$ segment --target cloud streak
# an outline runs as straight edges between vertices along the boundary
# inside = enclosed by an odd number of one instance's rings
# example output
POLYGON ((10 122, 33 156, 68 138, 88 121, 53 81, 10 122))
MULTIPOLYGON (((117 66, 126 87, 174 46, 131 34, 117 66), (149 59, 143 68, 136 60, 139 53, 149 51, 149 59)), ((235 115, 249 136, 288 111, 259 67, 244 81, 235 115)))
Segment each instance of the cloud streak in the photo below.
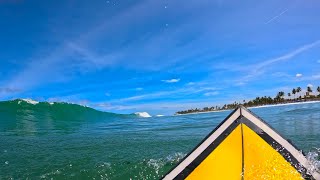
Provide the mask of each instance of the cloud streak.
POLYGON ((167 83, 176 83, 180 81, 179 77, 178 79, 174 79, 162 80, 160 81, 167 83))
POLYGON ((219 89, 212 87, 196 87, 198 88, 193 87, 190 87, 186 88, 180 88, 170 91, 161 91, 152 93, 148 93, 140 95, 128 97, 126 98, 118 99, 112 102, 129 102, 143 100, 161 99, 170 97, 171 96, 180 97, 193 94, 197 94, 203 92, 213 92, 219 89))
POLYGON ((261 69, 267 66, 281 61, 285 61, 290 59, 302 53, 303 52, 308 50, 320 44, 320 40, 317 40, 309 44, 304 45, 295 50, 288 53, 279 57, 274 58, 264 61, 263 62, 258 64, 255 66, 257 69, 261 69))
POLYGON ((320 74, 316 74, 309 76, 307 78, 307 76, 300 79, 300 81, 311 81, 320 80, 320 74))
POLYGON ((212 92, 208 92, 203 95, 207 96, 215 96, 219 94, 219 92, 218 91, 214 91, 212 92))
POLYGON ((279 18, 289 10, 289 8, 288 8, 284 10, 277 15, 268 20, 265 24, 268 24, 274 21, 279 18))
POLYGON ((265 24, 269 24, 274 21, 278 19, 282 16, 290 10, 288 9, 290 9, 297 4, 298 0, 293 1, 295 2, 290 1, 291 4, 288 6, 290 7, 288 7, 283 10, 278 14, 269 19, 266 23, 265 21, 265 24))
POLYGON ((242 84, 242 85, 251 80, 260 76, 265 73, 265 68, 277 63, 282 62, 289 60, 306 51, 320 44, 320 40, 317 40, 309 44, 306 44, 292 51, 281 56, 270 59, 265 60, 260 63, 249 65, 244 65, 238 70, 241 70, 246 72, 248 71, 249 73, 244 77, 239 80, 238 80, 237 84, 242 84))

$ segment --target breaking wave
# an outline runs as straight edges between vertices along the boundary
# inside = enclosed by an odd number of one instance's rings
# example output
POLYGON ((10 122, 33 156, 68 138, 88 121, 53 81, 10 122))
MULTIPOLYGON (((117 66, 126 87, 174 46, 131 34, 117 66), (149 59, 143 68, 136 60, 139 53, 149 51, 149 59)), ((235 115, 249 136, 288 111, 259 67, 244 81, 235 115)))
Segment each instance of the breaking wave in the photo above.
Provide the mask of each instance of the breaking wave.
POLYGON ((5 101, 0 101, 0 110, 2 113, 2 118, 9 120, 20 118, 19 119, 37 120, 41 119, 48 118, 55 120, 67 121, 74 120, 85 120, 104 119, 122 117, 133 117, 135 116, 100 111, 86 106, 76 104, 60 102, 39 102, 29 99, 15 99, 17 100, 5 101))
POLYGON ((137 113, 134 113, 140 117, 149 118, 147 117, 152 117, 149 113, 145 112, 135 112, 137 113))

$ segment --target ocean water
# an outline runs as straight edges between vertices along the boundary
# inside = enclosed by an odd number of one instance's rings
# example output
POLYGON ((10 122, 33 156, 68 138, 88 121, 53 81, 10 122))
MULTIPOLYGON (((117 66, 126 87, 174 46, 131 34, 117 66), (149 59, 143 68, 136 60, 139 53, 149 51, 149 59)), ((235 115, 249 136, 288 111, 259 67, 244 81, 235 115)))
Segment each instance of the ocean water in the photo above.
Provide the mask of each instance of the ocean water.
MULTIPOLYGON (((159 179, 188 153, 192 149, 230 113, 230 111, 208 113, 177 116, 171 116, 144 118, 134 115, 122 115, 102 112, 78 105, 58 103, 53 104, 45 103, 28 102, 20 100, 0 102, 0 179, 159 179)), ((284 136, 289 139, 299 148, 305 152, 316 168, 320 168, 320 103, 304 104, 250 109, 267 122, 284 136)))

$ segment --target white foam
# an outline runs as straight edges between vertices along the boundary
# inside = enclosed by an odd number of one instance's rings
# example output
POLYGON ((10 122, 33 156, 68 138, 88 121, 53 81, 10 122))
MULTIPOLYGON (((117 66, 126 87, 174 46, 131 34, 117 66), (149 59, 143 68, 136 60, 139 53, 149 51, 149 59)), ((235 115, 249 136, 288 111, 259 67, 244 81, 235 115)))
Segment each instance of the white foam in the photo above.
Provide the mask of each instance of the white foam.
POLYGON ((40 102, 30 99, 21 99, 24 101, 30 104, 31 104, 35 105, 39 103, 40 102))
POLYGON ((136 112, 135 114, 141 117, 147 118, 152 116, 146 112, 136 112))
MULTIPOLYGON (((170 155, 165 158, 155 159, 151 159, 147 161, 147 166, 153 169, 158 176, 161 175, 160 172, 161 171, 162 171, 164 166, 169 163, 170 164, 175 164, 179 162, 184 158, 186 154, 185 154, 178 152, 171 155, 170 155)), ((154 179, 157 177, 152 178, 154 179)))
POLYGON ((155 116, 159 117, 163 117, 165 115, 160 115, 162 114, 158 115, 155 116))
POLYGON ((307 169, 309 173, 316 172, 320 172, 320 163, 319 159, 320 153, 320 148, 316 148, 310 152, 308 152, 306 157, 311 164, 311 166, 307 169))
POLYGON ((53 102, 49 102, 50 105, 53 105, 55 103, 53 102))

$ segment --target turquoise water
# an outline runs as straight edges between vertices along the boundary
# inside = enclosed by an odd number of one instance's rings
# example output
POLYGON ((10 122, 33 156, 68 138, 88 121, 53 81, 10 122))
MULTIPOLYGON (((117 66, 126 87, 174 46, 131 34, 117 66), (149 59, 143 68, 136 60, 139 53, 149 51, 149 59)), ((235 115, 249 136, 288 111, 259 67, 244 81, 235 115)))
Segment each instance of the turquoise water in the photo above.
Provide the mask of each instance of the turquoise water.
MULTIPOLYGON (((193 148, 231 112, 229 111, 189 115, 143 118, 133 115, 120 115, 102 112, 78 105, 55 103, 57 104, 39 103, 34 105, 23 101, 16 100, 8 102, 0 102, 0 179, 126 179, 157 179, 161 177, 193 148)), ((320 142, 320 102, 310 104, 304 104, 252 109, 254 113, 261 117, 278 131, 306 153, 316 166, 320 166, 319 160, 320 142)))

